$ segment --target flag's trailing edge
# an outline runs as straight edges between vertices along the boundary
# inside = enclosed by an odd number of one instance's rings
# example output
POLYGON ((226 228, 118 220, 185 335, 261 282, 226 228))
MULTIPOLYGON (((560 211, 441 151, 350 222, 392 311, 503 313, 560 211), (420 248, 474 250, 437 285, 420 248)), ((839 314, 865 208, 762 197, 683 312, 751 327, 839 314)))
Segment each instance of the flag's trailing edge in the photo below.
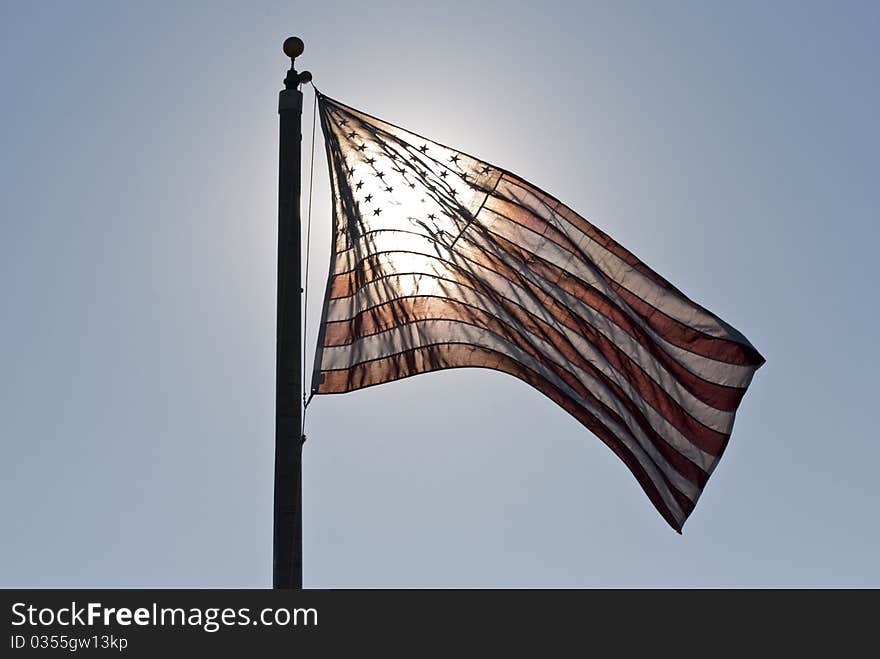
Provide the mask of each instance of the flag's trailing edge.
POLYGON ((728 443, 737 407, 763 358, 741 333, 687 297, 595 226, 553 197, 506 170, 427 139, 319 94, 320 118, 329 162, 334 209, 332 254, 312 384, 313 394, 342 393, 431 371, 464 367, 483 367, 512 374, 551 398, 606 443, 627 465, 662 516, 679 533, 728 443))

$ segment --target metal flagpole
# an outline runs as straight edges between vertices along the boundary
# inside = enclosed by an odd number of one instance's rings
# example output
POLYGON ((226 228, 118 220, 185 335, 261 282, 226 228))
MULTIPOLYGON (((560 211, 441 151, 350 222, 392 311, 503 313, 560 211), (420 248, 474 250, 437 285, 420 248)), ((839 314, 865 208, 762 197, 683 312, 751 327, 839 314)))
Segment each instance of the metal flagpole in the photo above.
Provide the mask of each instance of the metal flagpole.
POLYGON ((302 589, 302 491, 301 474, 302 442, 302 384, 301 227, 300 204, 301 182, 301 125, 303 96, 298 87, 312 78, 309 72, 296 72, 294 60, 304 51, 304 44, 299 38, 291 37, 284 41, 283 51, 291 60, 291 66, 284 81, 285 89, 279 93, 280 134, 279 169, 277 307, 275 461, 273 565, 273 587, 277 589, 302 589))

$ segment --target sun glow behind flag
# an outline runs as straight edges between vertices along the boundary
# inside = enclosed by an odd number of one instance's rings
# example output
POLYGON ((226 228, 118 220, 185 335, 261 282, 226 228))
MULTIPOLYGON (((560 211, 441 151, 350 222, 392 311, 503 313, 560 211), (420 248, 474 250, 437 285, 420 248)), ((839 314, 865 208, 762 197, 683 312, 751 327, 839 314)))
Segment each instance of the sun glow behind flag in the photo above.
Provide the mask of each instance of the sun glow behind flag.
POLYGON ((668 524, 680 531, 728 443, 737 407, 763 358, 741 333, 687 297, 600 230, 553 197, 503 169, 417 135, 319 94, 320 117, 330 167, 334 209, 331 265, 312 382, 313 394, 341 393, 445 368, 480 367, 506 372, 530 384, 568 411, 622 459, 668 524))

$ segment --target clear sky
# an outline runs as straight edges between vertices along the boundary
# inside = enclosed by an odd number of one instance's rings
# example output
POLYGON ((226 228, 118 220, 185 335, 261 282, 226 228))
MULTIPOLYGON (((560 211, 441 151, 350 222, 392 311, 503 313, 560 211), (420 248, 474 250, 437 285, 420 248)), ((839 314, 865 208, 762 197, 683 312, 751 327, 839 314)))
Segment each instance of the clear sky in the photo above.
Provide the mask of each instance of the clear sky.
MULTIPOLYGON (((880 586, 878 399, 876 248, 878 225, 880 7, 877 3, 322 2, 4 3, 0 7, 0 72, 4 86, 0 150, 0 367, 0 586, 267 586, 271 585, 277 150, 277 96, 288 62, 279 50, 285 36, 302 35, 307 50, 299 62, 329 96, 519 173, 587 217, 688 294, 743 331, 767 359, 742 403, 730 445, 681 537, 667 527, 621 462, 573 418, 521 382, 496 372, 467 370, 431 374, 343 396, 316 398, 309 410, 304 460, 304 581, 307 586, 880 586)), ((327 265, 330 190, 319 135, 315 176, 310 332, 313 339, 327 265)), ((312 93, 306 89, 306 160, 312 93)))

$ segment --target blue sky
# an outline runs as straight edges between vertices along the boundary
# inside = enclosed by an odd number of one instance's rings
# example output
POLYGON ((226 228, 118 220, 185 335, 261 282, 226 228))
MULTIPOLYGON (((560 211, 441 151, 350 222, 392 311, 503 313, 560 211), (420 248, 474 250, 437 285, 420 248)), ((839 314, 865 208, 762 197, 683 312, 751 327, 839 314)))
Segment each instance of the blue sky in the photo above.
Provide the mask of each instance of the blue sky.
MULTIPOLYGON (((681 537, 669 529, 614 454, 567 414, 522 383, 499 373, 469 370, 432 374, 344 396, 317 398, 309 409, 304 461, 305 586, 879 586, 877 384, 875 246, 878 236, 878 6, 873 3, 580 3, 399 3, 379 2, 249 3, 5 3, 0 9, 0 69, 6 90, 2 114, 0 249, 0 364, 0 503, 5 540, 0 546, 0 586, 268 586, 271 582, 277 149, 277 94, 288 65, 279 46, 292 33, 307 42, 301 62, 328 95, 516 172, 583 214, 692 297, 741 330, 767 358, 741 407, 730 445, 681 537)), ((314 336, 329 248, 329 185, 319 136, 314 190, 310 336, 314 336)))

